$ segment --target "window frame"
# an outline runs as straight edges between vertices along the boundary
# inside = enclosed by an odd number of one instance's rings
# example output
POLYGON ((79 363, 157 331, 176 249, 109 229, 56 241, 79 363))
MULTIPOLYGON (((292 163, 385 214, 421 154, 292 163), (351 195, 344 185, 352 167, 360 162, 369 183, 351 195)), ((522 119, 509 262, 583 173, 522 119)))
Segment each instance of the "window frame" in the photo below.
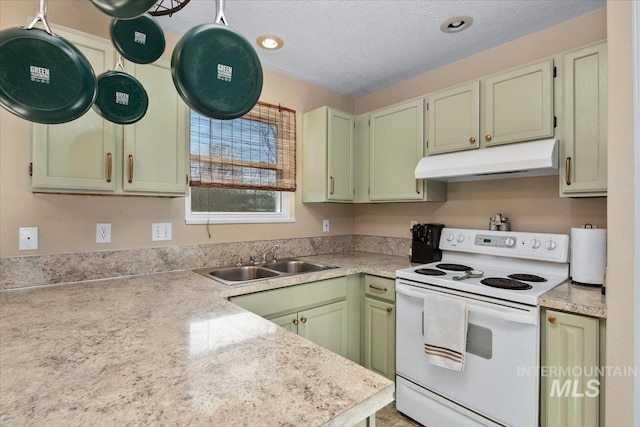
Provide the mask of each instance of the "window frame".
POLYGON ((295 193, 281 191, 277 192, 280 196, 280 212, 192 212, 191 207, 191 187, 189 187, 187 196, 185 198, 185 222, 187 225, 194 224, 231 224, 254 223, 291 223, 295 222, 295 218, 293 214, 294 210, 292 205, 295 198, 290 196, 295 193))

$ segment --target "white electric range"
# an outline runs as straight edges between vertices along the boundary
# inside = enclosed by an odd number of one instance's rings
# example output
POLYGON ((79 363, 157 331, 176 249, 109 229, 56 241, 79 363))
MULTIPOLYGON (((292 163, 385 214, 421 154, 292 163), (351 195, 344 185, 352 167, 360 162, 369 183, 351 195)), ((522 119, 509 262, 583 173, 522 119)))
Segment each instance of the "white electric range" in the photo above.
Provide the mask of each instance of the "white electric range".
POLYGON ((444 228, 439 245, 443 258, 439 261, 396 271, 396 359, 397 409, 427 426, 508 426, 537 426, 539 417, 539 376, 529 374, 539 367, 539 332, 540 318, 538 297, 568 279, 569 236, 560 234, 508 232, 444 228), (424 300, 433 295, 465 301, 469 317, 464 372, 453 371, 427 363, 424 351, 424 300))

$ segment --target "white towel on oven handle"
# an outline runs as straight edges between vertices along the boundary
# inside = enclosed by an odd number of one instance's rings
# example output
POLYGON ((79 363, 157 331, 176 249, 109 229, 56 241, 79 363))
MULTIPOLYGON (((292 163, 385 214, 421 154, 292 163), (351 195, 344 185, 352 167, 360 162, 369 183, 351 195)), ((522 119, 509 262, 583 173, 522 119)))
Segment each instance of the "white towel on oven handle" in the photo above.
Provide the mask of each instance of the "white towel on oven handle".
POLYGON ((464 300, 436 295, 427 295, 424 299, 424 347, 427 361, 431 364, 453 370, 464 371, 468 322, 469 315, 467 305, 464 300))

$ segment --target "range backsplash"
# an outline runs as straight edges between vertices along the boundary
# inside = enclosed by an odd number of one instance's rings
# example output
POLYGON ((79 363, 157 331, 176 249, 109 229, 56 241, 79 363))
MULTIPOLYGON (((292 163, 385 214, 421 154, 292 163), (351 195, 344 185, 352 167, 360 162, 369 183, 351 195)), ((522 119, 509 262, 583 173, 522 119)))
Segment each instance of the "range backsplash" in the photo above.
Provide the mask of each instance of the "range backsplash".
POLYGON ((402 256, 409 256, 410 238, 403 238, 356 235, 335 236, 251 241, 185 246, 177 246, 78 253, 13 257, 0 258, 0 290, 4 290, 110 278, 227 265, 235 263, 238 255, 246 262, 251 254, 260 255, 276 244, 280 247, 278 253, 280 258, 299 257, 331 253, 366 252, 402 256))

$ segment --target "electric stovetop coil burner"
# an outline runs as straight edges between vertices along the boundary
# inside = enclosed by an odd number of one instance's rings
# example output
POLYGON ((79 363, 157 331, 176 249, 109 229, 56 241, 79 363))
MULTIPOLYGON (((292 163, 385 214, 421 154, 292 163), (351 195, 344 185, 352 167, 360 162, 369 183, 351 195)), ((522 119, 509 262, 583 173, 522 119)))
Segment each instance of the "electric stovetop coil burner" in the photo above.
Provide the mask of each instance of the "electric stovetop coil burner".
POLYGON ((460 264, 448 263, 441 263, 436 265, 436 268, 439 268, 443 270, 460 272, 472 270, 474 268, 464 265, 460 264))
POLYGON ((429 276, 442 276, 447 274, 443 271, 439 270, 430 268, 422 268, 415 270, 416 273, 429 276))
POLYGON ((489 286, 503 289, 518 290, 525 290, 532 289, 532 286, 526 283, 520 281, 507 278, 496 277, 492 277, 481 280, 480 284, 481 283, 487 286, 489 286))
POLYGON ((519 274, 512 274, 507 276, 508 278, 520 281, 529 282, 545 282, 548 280, 544 278, 536 275, 528 274, 523 274, 517 273, 519 274))

